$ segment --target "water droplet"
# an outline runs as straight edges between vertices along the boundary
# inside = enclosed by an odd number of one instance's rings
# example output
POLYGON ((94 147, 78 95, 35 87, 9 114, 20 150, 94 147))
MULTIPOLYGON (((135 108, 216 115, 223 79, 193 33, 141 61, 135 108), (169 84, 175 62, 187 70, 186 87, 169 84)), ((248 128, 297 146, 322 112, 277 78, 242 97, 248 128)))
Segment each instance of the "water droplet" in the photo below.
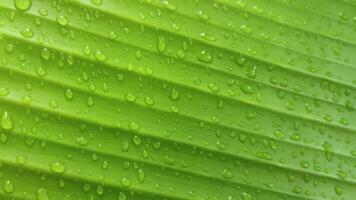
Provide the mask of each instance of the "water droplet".
POLYGON ((154 100, 153 99, 149 97, 145 97, 144 101, 146 105, 150 106, 154 105, 154 100))
POLYGON ((251 34, 252 33, 252 29, 250 28, 246 25, 242 25, 241 27, 240 25, 240 29, 244 32, 248 34, 251 34))
POLYGON ((131 182, 128 178, 124 177, 121 179, 121 184, 125 187, 130 187, 131 183, 131 182))
POLYGON ((158 38, 157 43, 157 47, 158 51, 163 52, 166 48, 166 46, 165 37, 161 36, 159 37, 158 38))
POLYGON ((99 50, 97 50, 94 55, 96 59, 97 60, 102 62, 107 60, 107 57, 104 53, 99 50))
POLYGON ((37 200, 49 200, 48 196, 47 198, 46 190, 44 188, 40 188, 37 193, 37 200))
POLYGON ((58 15, 56 19, 58 23, 62 26, 67 26, 69 22, 68 18, 67 17, 63 15, 58 15))
POLYGON ((53 100, 49 102, 50 109, 51 108, 53 108, 54 109, 59 107, 59 105, 57 101, 55 100, 53 100))
POLYGON ((171 10, 175 10, 176 8, 176 6, 172 4, 168 1, 163 1, 162 3, 167 9, 171 10))
POLYGON ((36 74, 41 77, 46 76, 47 75, 47 71, 42 67, 37 67, 36 70, 36 74))
POLYGON ((2 116, 1 117, 1 127, 6 130, 10 130, 14 128, 14 124, 12 119, 10 117, 8 113, 9 112, 4 112, 2 116))
POLYGON ((174 87, 170 92, 170 99, 174 100, 178 100, 179 98, 179 93, 174 87))
POLYGON ((68 100, 74 99, 73 98, 74 95, 72 90, 71 89, 67 89, 65 92, 65 98, 68 100))
POLYGON ((88 46, 84 46, 82 50, 82 52, 85 56, 89 56, 90 55, 92 51, 90 47, 88 46))
POLYGON ((126 193, 120 192, 118 196, 118 200, 127 200, 127 198, 125 194, 126 193))
POLYGON ((207 14, 200 10, 200 12, 199 10, 197 14, 199 18, 206 21, 209 20, 209 16, 207 14))
POLYGON ((49 60, 51 56, 51 52, 46 48, 44 48, 41 52, 41 57, 45 60, 49 60))
POLYGON ((248 68, 246 74, 247 77, 252 79, 256 78, 256 71, 257 67, 255 66, 251 66, 249 67, 248 68))
POLYGON ((216 38, 213 36, 209 35, 206 33, 201 33, 200 36, 204 39, 210 42, 212 42, 216 41, 216 38))
POLYGON ((20 32, 23 37, 26 38, 32 38, 34 34, 32 29, 29 27, 27 27, 20 32))
POLYGON ((130 121, 129 127, 131 130, 136 131, 140 129, 140 124, 138 122, 132 121, 131 123, 130 121))
POLYGON ((85 146, 89 144, 87 143, 89 143, 87 139, 82 136, 81 136, 77 138, 76 139, 76 143, 82 146, 85 146))
POLYGON ((211 54, 208 52, 204 50, 200 52, 197 57, 199 61, 206 63, 211 63, 213 59, 211 54))
POLYGON ((135 102, 136 100, 136 96, 134 94, 130 93, 128 93, 127 95, 126 93, 125 99, 129 102, 135 102))
POLYGON ((208 86, 209 88, 212 92, 218 92, 219 90, 219 86, 212 82, 211 83, 210 82, 208 86))
POLYGON ((232 175, 230 171, 226 169, 225 168, 222 172, 222 176, 227 179, 231 179, 232 177, 232 175))
POLYGON ((252 200, 252 195, 246 192, 242 192, 241 195, 242 200, 252 200))
POLYGON ((240 88, 244 93, 249 94, 253 94, 254 92, 253 87, 251 85, 244 82, 240 84, 240 88))
POLYGON ((121 148, 123 152, 127 152, 129 149, 129 142, 125 141, 123 141, 121 145, 121 148))
POLYGON ((93 4, 98 6, 102 4, 102 0, 91 0, 92 4, 93 4))
POLYGON ((3 188, 4 192, 9 193, 13 193, 15 190, 14 186, 10 180, 6 180, 3 186, 3 188))
POLYGON ((21 155, 19 155, 18 157, 17 155, 16 161, 18 164, 23 165, 27 162, 27 158, 25 156, 21 155))
POLYGON ((14 1, 15 7, 15 8, 21 11, 26 11, 30 9, 32 5, 32 0, 16 0, 14 1))
POLYGON ((341 195, 343 193, 343 189, 342 186, 337 185, 336 187, 335 185, 335 192, 337 195, 341 195))
POLYGON ((7 96, 9 94, 9 90, 5 88, 0 88, 0 96, 7 96))
POLYGON ((221 141, 217 141, 216 143, 216 147, 220 150, 226 150, 226 148, 225 143, 224 145, 221 141))
POLYGON ((87 103, 88 106, 91 107, 94 105, 94 101, 92 97, 89 97, 87 103))
POLYGON ((138 179, 140 183, 143 183, 145 178, 145 175, 143 170, 141 169, 139 169, 138 172, 138 179))
POLYGON ((331 161, 333 157, 333 148, 331 144, 327 142, 324 142, 322 146, 323 146, 325 158, 329 161, 331 161))
POLYGON ((141 144, 141 138, 138 136, 136 134, 133 138, 133 143, 138 146, 139 145, 141 144))
POLYGON ((98 185, 96 189, 96 193, 100 196, 104 194, 104 187, 102 185, 98 185))
POLYGON ((65 164, 57 161, 58 162, 54 162, 50 164, 50 167, 53 172, 57 174, 61 174, 65 172, 66 168, 65 164))
POLYGON ((175 164, 175 160, 167 155, 167 156, 164 157, 164 162, 169 165, 174 165, 175 164))
POLYGON ((41 16, 47 16, 48 15, 48 11, 46 9, 42 8, 38 10, 38 11, 41 16))

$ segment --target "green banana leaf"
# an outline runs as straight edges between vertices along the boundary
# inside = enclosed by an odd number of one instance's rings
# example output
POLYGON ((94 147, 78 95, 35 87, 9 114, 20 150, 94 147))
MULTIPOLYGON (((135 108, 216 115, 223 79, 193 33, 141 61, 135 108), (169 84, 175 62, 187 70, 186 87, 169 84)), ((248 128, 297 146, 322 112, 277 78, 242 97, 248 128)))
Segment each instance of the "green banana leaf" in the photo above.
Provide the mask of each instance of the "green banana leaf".
POLYGON ((218 200, 356 200, 356 113, 354 106, 356 99, 356 0, 0 0, 0 199, 9 200, 218 200))

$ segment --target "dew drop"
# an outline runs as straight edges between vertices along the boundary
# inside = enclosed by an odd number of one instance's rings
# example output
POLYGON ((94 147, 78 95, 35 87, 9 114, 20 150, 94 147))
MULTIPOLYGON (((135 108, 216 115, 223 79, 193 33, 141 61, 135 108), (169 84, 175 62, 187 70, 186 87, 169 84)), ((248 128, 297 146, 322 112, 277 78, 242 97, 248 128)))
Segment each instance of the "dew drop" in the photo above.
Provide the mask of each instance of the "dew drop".
POLYGON ((23 37, 26 38, 32 38, 34 34, 32 29, 29 27, 27 27, 20 32, 23 37))
POLYGON ((121 179, 121 184, 125 187, 130 187, 131 183, 131 182, 128 178, 124 177, 121 179))
POLYGON ((59 25, 60 24, 62 26, 67 26, 69 22, 69 21, 67 17, 63 15, 59 15, 56 19, 59 25))
POLYGON ((13 183, 9 180, 6 180, 3 186, 3 188, 4 192, 9 193, 13 193, 15 190, 13 183))
POLYGON ((161 36, 159 37, 158 38, 157 43, 157 47, 158 51, 163 52, 166 48, 166 46, 165 37, 161 36))
POLYGON ((74 95, 72 90, 71 89, 67 89, 65 92, 65 98, 68 100, 74 99, 73 98, 74 95))
POLYGON ((57 161, 58 162, 54 162, 50 164, 50 167, 53 172, 57 174, 61 174, 65 172, 66 168, 65 164, 57 161))
POLYGON ((32 0, 16 0, 14 1, 15 7, 15 8, 21 11, 26 11, 30 9, 32 5, 32 0))
POLYGON ((107 60, 107 56, 102 52, 103 51, 97 50, 94 55, 96 59, 97 60, 101 62, 106 61, 107 60))
POLYGON ((213 59, 211 54, 208 52, 204 50, 200 52, 197 57, 199 61, 206 63, 211 63, 213 59))
POLYGON ((1 122, 0 120, 1 124, 0 122, 2 128, 6 130, 10 130, 14 128, 14 124, 12 119, 10 117, 8 113, 9 112, 4 112, 2 116, 1 117, 1 122))
POLYGON ((98 6, 102 4, 102 0, 91 0, 92 4, 93 4, 98 6))
POLYGON ((0 96, 7 96, 9 94, 9 90, 6 88, 0 88, 0 96))
POLYGON ((49 200, 48 196, 47 198, 46 190, 44 188, 40 188, 37 193, 37 200, 49 200))
POLYGON ((130 93, 128 93, 127 95, 126 93, 125 99, 129 102, 135 102, 136 100, 136 96, 134 94, 130 93))
POLYGON ((143 183, 145 178, 145 175, 143 170, 141 169, 139 169, 138 172, 138 179, 140 183, 143 183))

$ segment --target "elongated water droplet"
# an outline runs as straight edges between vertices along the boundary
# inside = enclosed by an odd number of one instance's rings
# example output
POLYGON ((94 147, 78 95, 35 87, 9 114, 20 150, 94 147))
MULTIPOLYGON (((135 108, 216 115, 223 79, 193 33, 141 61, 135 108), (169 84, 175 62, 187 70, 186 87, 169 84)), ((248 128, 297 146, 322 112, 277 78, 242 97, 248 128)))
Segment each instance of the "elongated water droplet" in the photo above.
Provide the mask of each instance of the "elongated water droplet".
POLYGON ((145 178, 145 175, 143 170, 141 169, 139 169, 138 172, 138 179, 140 183, 143 183, 145 178))
POLYGON ((10 117, 8 113, 9 112, 4 112, 1 118, 1 122, 0 120, 1 124, 0 122, 2 128, 6 130, 10 130, 14 128, 14 124, 12 119, 10 117))
POLYGON ((166 48, 166 46, 165 37, 161 36, 159 37, 158 38, 157 43, 157 47, 158 51, 163 52, 166 48))

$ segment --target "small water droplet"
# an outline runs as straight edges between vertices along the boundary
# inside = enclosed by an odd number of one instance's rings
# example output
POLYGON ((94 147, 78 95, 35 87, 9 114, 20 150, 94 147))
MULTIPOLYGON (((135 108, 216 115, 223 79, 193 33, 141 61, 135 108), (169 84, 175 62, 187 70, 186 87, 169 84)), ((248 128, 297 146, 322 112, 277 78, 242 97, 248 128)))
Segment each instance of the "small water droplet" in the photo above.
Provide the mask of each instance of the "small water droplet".
POLYGON ((206 63, 211 63, 213 59, 211 54, 207 51, 204 50, 200 52, 197 57, 199 61, 206 63))
POLYGON ((56 161, 58 162, 54 162, 50 164, 50 167, 53 172, 57 174, 61 174, 65 172, 66 168, 66 165, 64 163, 60 162, 56 161))
POLYGON ((102 52, 103 51, 97 50, 94 55, 96 59, 97 60, 101 62, 106 61, 107 60, 107 56, 102 52))
POLYGON ((136 100, 136 96, 134 94, 130 93, 128 93, 127 95, 126 93, 125 99, 129 102, 135 102, 136 100))
POLYGON ((65 92, 65 98, 68 100, 74 99, 73 98, 74 95, 72 90, 71 89, 67 89, 65 92))
POLYGON ((13 183, 9 180, 6 180, 3 186, 3 188, 4 192, 9 193, 13 193, 15 190, 13 183))
POLYGON ((48 196, 47 198, 46 190, 44 188, 40 188, 37 193, 37 200, 49 200, 48 196))
POLYGON ((20 32, 23 37, 26 38, 32 38, 34 34, 33 30, 29 27, 27 27, 20 32))
POLYGON ((51 52, 46 48, 45 48, 43 49, 42 49, 41 53, 41 57, 45 60, 49 60, 51 56, 51 52))
POLYGON ((68 18, 67 17, 63 15, 58 15, 56 19, 58 23, 62 26, 67 26, 69 22, 68 18))
POLYGON ((121 184, 125 187, 130 187, 131 183, 131 182, 128 178, 124 177, 121 179, 121 184))
POLYGON ((6 88, 0 88, 0 96, 7 96, 9 94, 9 90, 6 88))
POLYGON ((92 4, 93 4, 98 6, 102 4, 102 0, 91 0, 92 4))
POLYGON ((161 36, 159 37, 158 38, 157 43, 157 47, 158 51, 163 52, 166 48, 166 46, 165 37, 161 36))

